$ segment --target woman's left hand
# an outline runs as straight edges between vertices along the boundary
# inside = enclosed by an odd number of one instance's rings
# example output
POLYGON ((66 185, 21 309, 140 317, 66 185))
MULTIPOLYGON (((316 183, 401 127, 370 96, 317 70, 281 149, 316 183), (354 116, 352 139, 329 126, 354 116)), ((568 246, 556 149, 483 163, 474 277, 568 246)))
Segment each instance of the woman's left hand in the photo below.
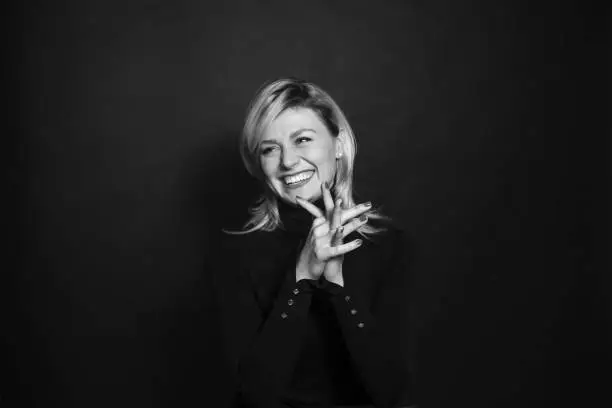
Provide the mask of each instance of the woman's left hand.
MULTIPOLYGON (((329 233, 333 234, 330 242, 331 246, 338 246, 343 244, 343 239, 348 235, 367 222, 367 215, 361 215, 370 209, 370 204, 363 204, 347 209, 342 209, 342 202, 340 198, 334 201, 330 191, 325 185, 321 186, 323 200, 326 214, 323 214, 320 209, 311 203, 300 198, 296 200, 298 204, 308 211, 315 217, 323 217, 327 220, 325 223, 329 233), (360 215, 361 217, 355 218, 360 215)), ((342 270, 343 255, 340 255, 327 261, 323 274, 328 281, 344 286, 342 270)))

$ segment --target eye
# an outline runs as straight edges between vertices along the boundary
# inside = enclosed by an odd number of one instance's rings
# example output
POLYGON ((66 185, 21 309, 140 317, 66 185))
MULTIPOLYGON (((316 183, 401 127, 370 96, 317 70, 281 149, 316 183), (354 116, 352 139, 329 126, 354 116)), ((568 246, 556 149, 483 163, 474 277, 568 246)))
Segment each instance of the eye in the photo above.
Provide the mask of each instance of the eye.
POLYGON ((306 143, 312 140, 310 137, 307 137, 303 136, 296 139, 296 144, 301 144, 306 143))
POLYGON ((273 152, 277 147, 275 146, 268 146, 266 147, 265 147, 260 150, 260 154, 263 155, 267 155, 273 152))

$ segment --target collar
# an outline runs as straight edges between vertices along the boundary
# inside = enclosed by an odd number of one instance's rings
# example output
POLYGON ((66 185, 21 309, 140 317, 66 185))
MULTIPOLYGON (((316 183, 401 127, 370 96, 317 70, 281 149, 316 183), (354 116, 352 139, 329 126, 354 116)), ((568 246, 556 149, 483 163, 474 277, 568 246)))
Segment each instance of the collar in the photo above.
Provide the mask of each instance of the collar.
MULTIPOLYGON (((280 218, 282 224, 280 228, 286 231, 302 235, 306 235, 310 230, 314 217, 314 216, 300 206, 291 204, 279 199, 278 201, 277 199, 280 218)), ((323 199, 320 198, 312 203, 325 212, 323 199)))

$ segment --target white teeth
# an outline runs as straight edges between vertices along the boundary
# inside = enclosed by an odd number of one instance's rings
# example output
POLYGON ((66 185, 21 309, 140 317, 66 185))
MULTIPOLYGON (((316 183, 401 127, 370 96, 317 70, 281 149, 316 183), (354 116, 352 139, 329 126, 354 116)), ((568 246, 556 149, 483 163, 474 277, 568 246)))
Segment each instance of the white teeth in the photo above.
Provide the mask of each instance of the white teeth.
POLYGON ((291 176, 288 176, 284 178, 285 183, 288 184, 294 184, 310 178, 314 172, 308 171, 291 176))

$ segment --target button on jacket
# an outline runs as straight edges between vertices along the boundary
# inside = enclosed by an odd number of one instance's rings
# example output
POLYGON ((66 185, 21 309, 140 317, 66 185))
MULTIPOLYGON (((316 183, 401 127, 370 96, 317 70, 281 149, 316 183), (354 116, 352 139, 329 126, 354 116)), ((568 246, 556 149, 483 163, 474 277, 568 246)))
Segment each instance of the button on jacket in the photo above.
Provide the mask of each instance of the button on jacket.
MULTIPOLYGON (((330 407, 336 404, 350 405, 371 404, 377 407, 400 407, 412 404, 408 354, 408 273, 406 269, 404 239, 401 231, 387 224, 387 231, 363 240, 363 246, 343 256, 344 288, 322 278, 318 281, 303 279, 296 283, 295 270, 297 258, 310 229, 313 217, 303 209, 279 203, 282 226, 271 232, 259 231, 243 235, 226 235, 223 244, 223 259, 230 259, 225 268, 215 270, 214 283, 221 321, 225 356, 235 379, 234 406, 263 408, 288 407, 330 407)), ((344 242, 361 237, 353 232, 344 242)))

